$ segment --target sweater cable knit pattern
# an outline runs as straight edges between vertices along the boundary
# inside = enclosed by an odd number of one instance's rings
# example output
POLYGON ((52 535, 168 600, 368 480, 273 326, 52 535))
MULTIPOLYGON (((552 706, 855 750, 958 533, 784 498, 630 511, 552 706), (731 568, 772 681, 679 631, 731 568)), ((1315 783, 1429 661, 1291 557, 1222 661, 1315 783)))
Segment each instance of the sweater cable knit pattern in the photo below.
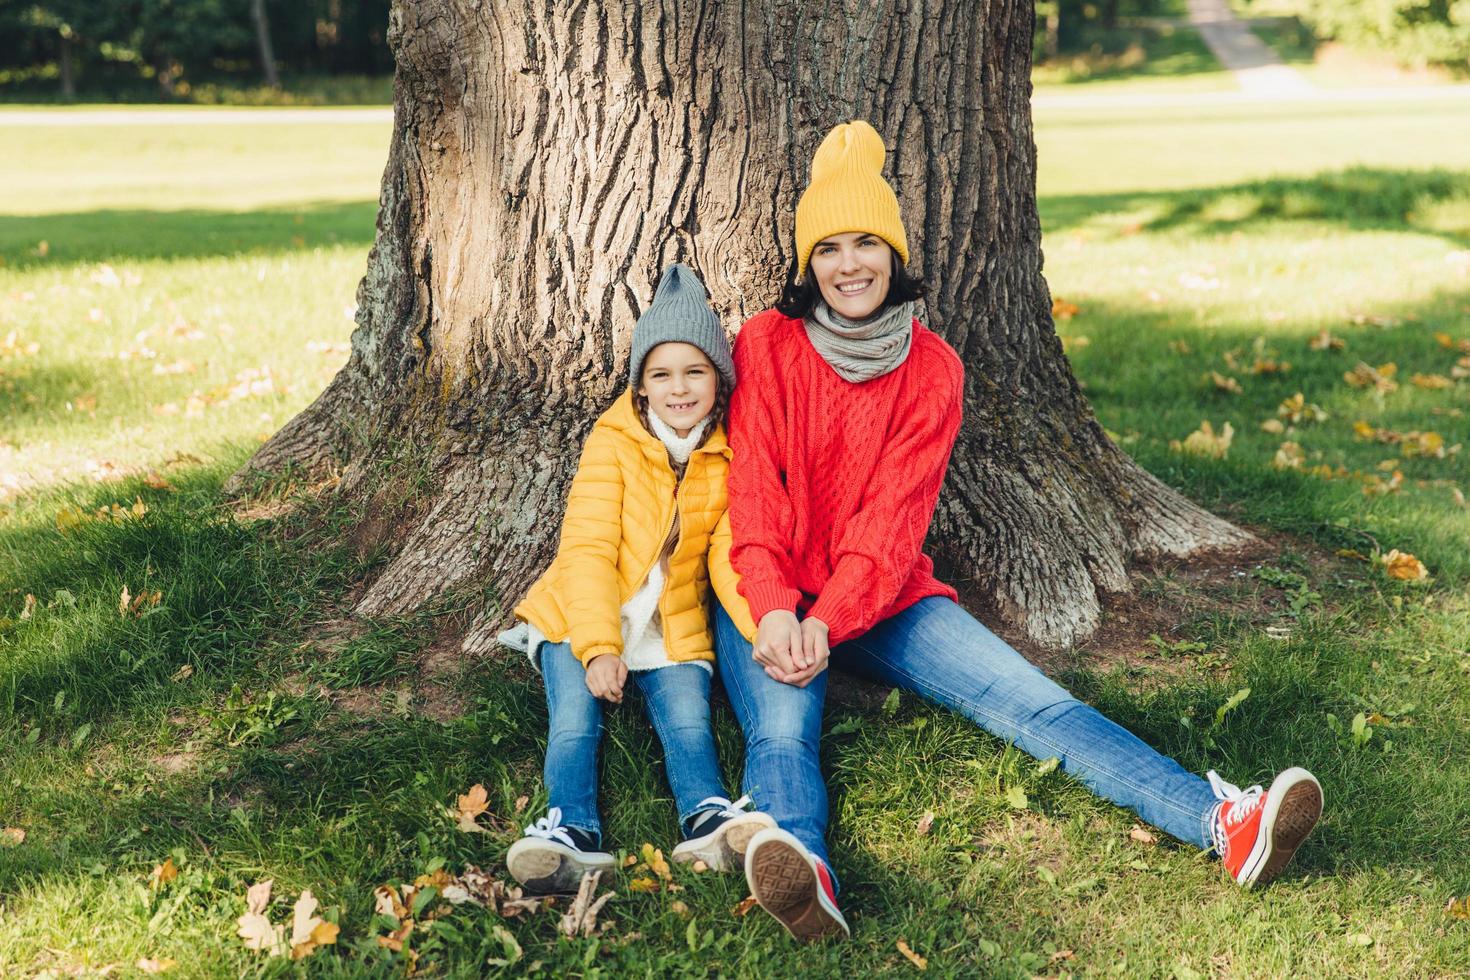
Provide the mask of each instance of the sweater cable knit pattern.
POLYGON ((958 598, 954 590, 933 577, 933 562, 922 550, 962 417, 963 367, 958 355, 941 338, 915 320, 910 357, 893 372, 860 384, 844 381, 813 347, 801 322, 771 310, 750 319, 738 334, 734 357, 741 383, 732 397, 729 428, 732 457, 729 478, 730 563, 739 577, 736 588, 755 624, 771 610, 784 609, 825 621, 833 645, 849 640, 928 595, 958 598))

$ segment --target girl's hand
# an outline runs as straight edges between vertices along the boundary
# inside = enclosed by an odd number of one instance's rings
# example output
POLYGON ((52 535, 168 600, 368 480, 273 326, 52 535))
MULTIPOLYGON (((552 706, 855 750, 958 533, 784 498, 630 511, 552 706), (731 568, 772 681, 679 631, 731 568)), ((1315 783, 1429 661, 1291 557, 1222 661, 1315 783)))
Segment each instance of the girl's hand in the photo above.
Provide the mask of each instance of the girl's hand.
POLYGON ((787 610, 772 610, 765 615, 758 626, 757 634, 752 648, 753 658, 764 667, 769 676, 784 683, 796 670, 796 656, 803 648, 800 625, 794 613, 787 610))
POLYGON ((800 631, 802 643, 802 660, 805 666, 799 666, 794 673, 783 678, 784 682, 799 687, 805 687, 822 671, 827 668, 830 656, 828 625, 819 619, 809 617, 800 623, 800 631))
POLYGON ((617 704, 622 702, 624 686, 628 669, 619 655, 604 654, 596 657, 586 666, 586 683, 589 690, 595 697, 617 704))

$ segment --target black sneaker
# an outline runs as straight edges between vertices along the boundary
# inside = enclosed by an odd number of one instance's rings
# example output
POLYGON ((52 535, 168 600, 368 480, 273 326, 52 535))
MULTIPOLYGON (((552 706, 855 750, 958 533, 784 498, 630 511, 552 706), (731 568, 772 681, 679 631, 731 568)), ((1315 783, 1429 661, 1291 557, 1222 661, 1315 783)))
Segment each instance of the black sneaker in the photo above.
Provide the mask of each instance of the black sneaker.
POLYGON ((748 795, 734 802, 722 797, 709 797, 700 804, 711 808, 695 815, 687 832, 686 839, 674 848, 671 857, 674 862, 703 861, 711 870, 728 871, 743 869, 747 844, 761 830, 777 826, 770 814, 743 809, 752 802, 748 795))
POLYGON ((615 869, 616 861, 612 854, 600 850, 600 841, 596 835, 579 828, 562 826, 560 808, 551 807, 547 815, 525 829, 525 836, 515 842, 508 851, 506 860, 510 874, 531 894, 575 893, 586 872, 615 869))

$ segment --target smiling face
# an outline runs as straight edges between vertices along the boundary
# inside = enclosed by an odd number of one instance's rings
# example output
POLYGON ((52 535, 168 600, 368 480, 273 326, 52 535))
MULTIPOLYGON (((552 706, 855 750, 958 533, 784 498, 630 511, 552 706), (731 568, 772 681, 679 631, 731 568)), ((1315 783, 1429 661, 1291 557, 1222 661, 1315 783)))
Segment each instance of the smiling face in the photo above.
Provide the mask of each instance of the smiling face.
POLYGON ((652 411, 683 439, 714 408, 717 391, 717 371, 709 359, 699 347, 682 342, 665 342, 654 347, 645 358, 637 393, 647 400, 652 411))
POLYGON ((853 232, 828 236, 816 244, 809 260, 809 275, 814 276, 824 300, 833 311, 851 320, 860 320, 871 316, 882 304, 888 294, 893 266, 893 250, 883 238, 870 233, 853 232))

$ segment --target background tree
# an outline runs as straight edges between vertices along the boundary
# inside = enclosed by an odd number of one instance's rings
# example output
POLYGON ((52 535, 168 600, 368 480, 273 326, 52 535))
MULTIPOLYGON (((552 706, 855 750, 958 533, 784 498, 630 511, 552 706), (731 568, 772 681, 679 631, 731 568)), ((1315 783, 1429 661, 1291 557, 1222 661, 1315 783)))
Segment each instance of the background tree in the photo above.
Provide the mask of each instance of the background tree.
POLYGON ((951 575, 970 579, 1001 615, 1041 643, 1057 647, 1087 636, 1100 622, 1100 594, 1126 591, 1128 560, 1238 544, 1249 536, 1183 499, 1116 449, 1093 418, 1056 338, 1042 265, 1029 94, 1033 7, 1006 0, 893 4, 774 0, 746 3, 581 3, 569 13, 558 5, 422 0, 393 6, 388 36, 397 60, 395 130, 382 185, 377 235, 360 288, 351 360, 321 396, 260 449, 231 486, 247 487, 250 472, 342 465, 341 493, 364 504, 364 537, 389 544, 393 553, 356 604, 362 614, 404 613, 450 587, 479 586, 486 600, 464 643, 467 651, 485 650, 509 607, 547 562, 583 434, 625 384, 630 331, 666 262, 688 260, 708 281, 716 307, 731 326, 773 302, 790 261, 794 207, 815 145, 834 122, 868 118, 890 143, 889 167, 916 250, 911 263, 932 287, 925 320, 958 349, 966 364, 965 418, 929 544, 951 575))

